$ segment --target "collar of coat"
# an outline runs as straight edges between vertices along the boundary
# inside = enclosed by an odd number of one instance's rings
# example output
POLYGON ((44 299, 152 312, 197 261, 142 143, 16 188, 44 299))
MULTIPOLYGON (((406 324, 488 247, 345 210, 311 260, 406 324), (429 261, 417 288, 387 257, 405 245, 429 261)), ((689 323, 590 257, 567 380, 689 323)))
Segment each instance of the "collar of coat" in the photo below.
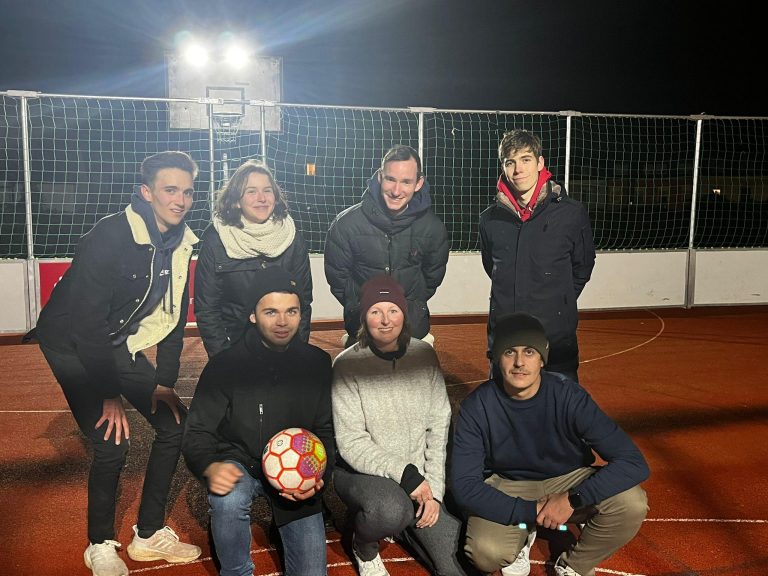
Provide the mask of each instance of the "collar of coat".
MULTIPOLYGON (((126 215, 133 238, 135 243, 141 245, 153 245, 149 232, 145 223, 139 214, 129 205, 125 210, 126 215)), ((196 244, 199 240, 192 230, 184 223, 180 224, 184 227, 184 234, 182 238, 182 242, 191 245, 196 244)))

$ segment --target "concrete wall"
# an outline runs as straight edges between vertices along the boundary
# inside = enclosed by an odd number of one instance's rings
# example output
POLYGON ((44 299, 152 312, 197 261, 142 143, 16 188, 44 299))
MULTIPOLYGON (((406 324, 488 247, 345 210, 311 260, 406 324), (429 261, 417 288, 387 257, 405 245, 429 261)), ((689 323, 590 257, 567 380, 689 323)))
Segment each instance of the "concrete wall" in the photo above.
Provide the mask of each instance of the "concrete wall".
MULTIPOLYGON (((604 252, 598 254, 595 270, 579 301, 579 309, 586 310, 667 307, 683 307, 689 297, 693 305, 768 304, 768 250, 721 250, 699 251, 692 254, 694 260, 689 264, 687 251, 635 252, 604 252), (689 269, 693 274, 689 281, 689 269)), ((487 312, 490 283, 482 267, 479 253, 453 253, 450 257, 445 281, 429 304, 433 314, 483 314, 487 312)), ((0 309, 0 332, 12 333, 23 332, 29 328, 26 262, 22 260, 0 260, 0 297, 4 305, 0 309)), ((342 315, 342 308, 330 293, 324 276, 322 255, 312 255, 310 259, 314 283, 313 320, 339 320, 342 315)))

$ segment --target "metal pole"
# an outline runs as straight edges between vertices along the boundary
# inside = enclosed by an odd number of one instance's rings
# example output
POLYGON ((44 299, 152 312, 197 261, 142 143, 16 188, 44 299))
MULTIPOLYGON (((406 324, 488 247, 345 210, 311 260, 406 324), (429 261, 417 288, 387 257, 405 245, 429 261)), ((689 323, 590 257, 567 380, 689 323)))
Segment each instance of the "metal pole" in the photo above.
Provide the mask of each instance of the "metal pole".
POLYGON ((213 221, 214 208, 215 202, 216 180, 215 157, 214 139, 215 135, 213 115, 213 104, 209 103, 207 105, 208 119, 209 143, 209 161, 210 171, 209 194, 209 200, 210 220, 213 221))
POLYGON ((37 288, 37 274, 34 249, 32 202, 30 144, 28 99, 25 95, 20 97, 20 121, 22 148, 22 153, 25 202, 25 220, 27 239, 27 264, 26 268, 27 280, 27 327, 32 328, 36 323, 39 310, 39 300, 37 288))
POLYGON ((695 300, 695 292, 696 252, 694 244, 696 211, 697 198, 698 178, 700 164, 701 146, 701 140, 704 117, 698 116, 696 123, 696 134, 695 147, 694 170, 692 184, 692 190, 689 231, 689 241, 687 253, 686 279, 685 286, 685 307, 689 308, 693 307, 695 300))
POLYGON ((268 167, 267 158, 267 150, 266 127, 266 110, 263 104, 259 106, 260 120, 260 127, 261 149, 262 162, 268 167))

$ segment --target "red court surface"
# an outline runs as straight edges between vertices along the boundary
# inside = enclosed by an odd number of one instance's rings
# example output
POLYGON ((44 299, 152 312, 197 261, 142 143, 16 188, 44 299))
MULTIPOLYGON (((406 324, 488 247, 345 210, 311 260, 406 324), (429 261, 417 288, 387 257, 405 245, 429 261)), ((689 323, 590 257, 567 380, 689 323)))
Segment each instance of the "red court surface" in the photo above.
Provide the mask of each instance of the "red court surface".
MULTIPOLYGON (((651 467, 651 478, 643 485, 649 494, 650 513, 637 538, 598 568, 597 573, 624 576, 765 576, 768 572, 768 388, 768 307, 758 307, 643 310, 584 314, 579 331, 582 353, 581 381, 607 413, 614 417, 641 447, 651 467)), ((36 345, 0 345, 0 574, 9 576, 36 575, 90 576, 81 558, 86 542, 85 513, 87 449, 60 391, 36 345)), ((133 562, 121 551, 132 574, 204 576, 217 574, 209 543, 207 509, 203 487, 192 477, 181 460, 174 483, 167 522, 183 539, 203 546, 202 559, 187 565, 133 562)), ((487 375, 483 324, 434 325, 436 344, 453 407, 487 375)), ((151 434, 141 418, 130 411, 132 445, 122 482, 117 518, 117 537, 125 548, 130 541, 151 434)), ((257 576, 281 574, 279 559, 265 535, 269 522, 269 510, 261 502, 254 507, 254 556, 257 576)), ((206 358, 200 339, 186 338, 178 391, 188 403, 206 358)), ((552 575, 551 558, 563 545, 560 535, 540 533, 532 553, 532 576, 552 575)), ((391 576, 428 575, 399 544, 385 544, 381 552, 391 576)), ((335 531, 328 534, 329 576, 356 575, 335 531)), ((312 341, 334 355, 339 352, 339 330, 313 332, 312 341)), ((327 498, 337 520, 343 522, 344 507, 332 491, 327 498)))

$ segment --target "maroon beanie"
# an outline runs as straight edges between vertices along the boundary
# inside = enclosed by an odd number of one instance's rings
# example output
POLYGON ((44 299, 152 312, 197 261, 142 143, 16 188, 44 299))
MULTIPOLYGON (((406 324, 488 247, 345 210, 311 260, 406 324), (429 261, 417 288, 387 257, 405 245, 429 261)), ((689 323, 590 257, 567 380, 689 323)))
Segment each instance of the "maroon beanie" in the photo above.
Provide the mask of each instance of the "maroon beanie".
POLYGON ((371 278, 362 285, 362 295, 360 301, 360 315, 363 322, 370 307, 379 302, 390 302, 395 304, 400 308, 404 315, 407 314, 408 306, 402 286, 390 275, 383 274, 371 278))

